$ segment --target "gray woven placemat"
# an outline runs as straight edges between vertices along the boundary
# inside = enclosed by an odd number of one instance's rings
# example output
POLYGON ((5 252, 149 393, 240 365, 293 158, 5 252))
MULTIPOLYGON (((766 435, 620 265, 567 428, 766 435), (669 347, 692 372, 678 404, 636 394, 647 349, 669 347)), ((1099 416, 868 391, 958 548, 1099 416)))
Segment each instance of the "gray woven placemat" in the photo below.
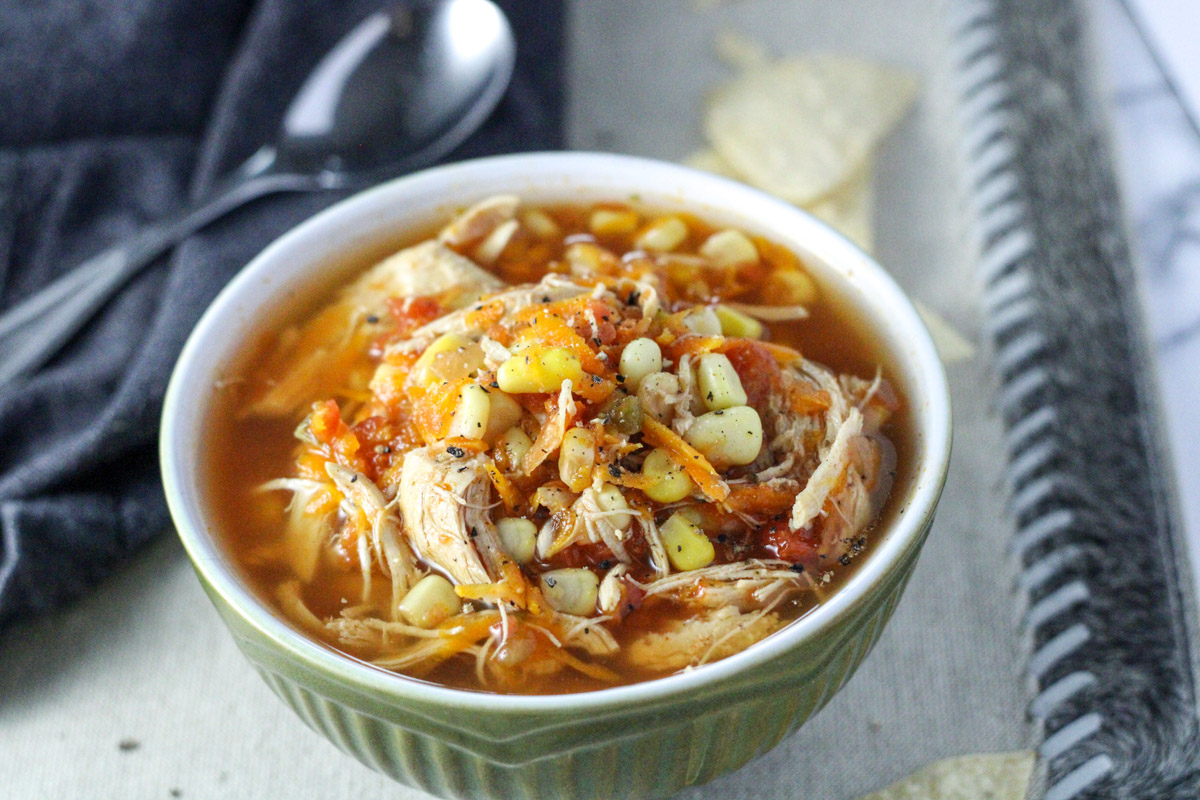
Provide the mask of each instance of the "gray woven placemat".
POLYGON ((1196 702, 1195 609, 1158 421, 1149 357, 1105 128, 1091 92, 1088 43, 1079 7, 1063 0, 972 0, 955 4, 953 13, 968 181, 984 246, 981 266, 987 331, 995 351, 999 406, 1007 427, 1009 506, 1016 525, 1014 548, 1023 569, 1018 583, 1029 601, 1023 622, 1030 646, 1028 673, 1037 694, 1028 708, 1043 730, 1040 752, 1046 771, 1046 800, 1077 798, 1194 798, 1200 795, 1200 741, 1196 702))

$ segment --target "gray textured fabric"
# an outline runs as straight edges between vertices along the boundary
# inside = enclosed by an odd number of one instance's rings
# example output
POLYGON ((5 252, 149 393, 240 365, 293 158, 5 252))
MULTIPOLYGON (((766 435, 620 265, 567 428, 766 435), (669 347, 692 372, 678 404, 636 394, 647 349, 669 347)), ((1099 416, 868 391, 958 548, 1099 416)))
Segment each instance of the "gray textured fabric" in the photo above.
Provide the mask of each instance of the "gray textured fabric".
POLYGON ((1168 460, 1162 457, 1146 342, 1105 131, 1095 106, 1084 30, 1076 5, 1055 0, 1000 0, 962 4, 958 69, 978 78, 963 88, 971 161, 990 165, 976 174, 971 188, 981 204, 985 296, 1000 382, 999 403, 1008 427, 1010 506, 1017 528, 1015 549, 1024 569, 1021 582, 1030 603, 1025 623, 1032 637, 1028 671, 1039 692, 1030 709, 1041 724, 1048 798, 1193 798, 1200 794, 1200 731, 1196 707, 1194 599, 1170 484, 1168 460))
MULTIPOLYGON (((380 2, 367 0, 331 4, 307 0, 192 2, 185 0, 122 0, 110 4, 0 2, 0 159, 0 308, 9 306, 45 282, 204 190, 270 138, 289 98, 321 53, 380 2)), ((47 610, 80 594, 166 527, 168 519, 157 472, 156 439, 163 391, 183 341, 210 300, 232 275, 272 239, 343 195, 328 193, 263 199, 190 239, 124 289, 62 354, 26 383, 0 391, 0 622, 47 610)), ((511 89, 487 124, 450 158, 557 147, 561 140, 561 8, 551 2, 503 2, 520 35, 518 66, 511 89)))
MULTIPOLYGON (((0 643, 0 784, 11 797, 167 797, 177 788, 184 798, 275 797, 321 800, 333 797, 422 798, 361 766, 299 723, 246 665, 198 586, 177 543, 160 540, 81 603, 43 619, 14 625, 0 643)), ((958 136, 942 5, 921 0, 779 0, 722 4, 702 13, 696 0, 579 0, 570 6, 569 144, 678 159, 700 143, 700 110, 706 90, 727 73, 711 54, 711 35, 732 28, 762 38, 780 52, 826 49, 870 55, 912 69, 924 82, 918 106, 886 144, 877 162, 877 254, 908 291, 973 336, 981 317, 969 216, 959 192, 958 136)), ((993 405, 988 358, 983 357, 949 368, 957 435, 950 477, 933 532, 895 616, 859 672, 817 717, 771 752, 737 772, 684 794, 689 798, 845 800, 870 792, 943 756, 1027 747, 1034 738, 1024 716, 1028 696, 1012 590, 1015 568, 1007 555, 1012 523, 1004 518, 1003 427, 993 405)))

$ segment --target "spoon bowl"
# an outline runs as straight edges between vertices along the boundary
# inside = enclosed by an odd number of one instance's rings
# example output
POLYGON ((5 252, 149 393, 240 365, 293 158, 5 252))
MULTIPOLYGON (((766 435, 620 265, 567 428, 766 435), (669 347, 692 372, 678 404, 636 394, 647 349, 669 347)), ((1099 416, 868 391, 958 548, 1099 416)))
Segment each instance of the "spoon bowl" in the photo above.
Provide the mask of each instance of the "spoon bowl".
POLYGON ((322 59, 303 84, 285 114, 274 148, 273 171, 329 173, 359 177, 380 173, 393 174, 433 162, 461 143, 479 126, 499 100, 510 79, 516 54, 512 34, 504 15, 489 0, 454 0, 447 2, 417 4, 374 13, 361 22, 322 59))
POLYGON ((513 33, 501 10, 488 0, 413 0, 407 4, 372 14, 360 22, 319 61, 289 105, 274 142, 263 146, 200 201, 143 229, 131 238, 96 255, 0 315, 0 385, 34 372, 53 356, 127 282, 181 240, 249 202, 274 193, 361 188, 427 165, 452 151, 482 124, 501 98, 511 78, 516 56, 513 33))

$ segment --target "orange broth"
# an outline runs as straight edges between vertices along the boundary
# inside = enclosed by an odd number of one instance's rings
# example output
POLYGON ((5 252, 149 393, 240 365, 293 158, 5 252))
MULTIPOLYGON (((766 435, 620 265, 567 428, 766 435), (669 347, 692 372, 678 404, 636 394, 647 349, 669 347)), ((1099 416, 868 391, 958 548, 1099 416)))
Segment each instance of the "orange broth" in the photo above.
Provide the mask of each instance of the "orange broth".
MULTIPOLYGON (((382 239, 378 244, 328 266, 329 280, 306 298, 294 298, 263 320, 262 329, 227 370, 215 393, 207 422, 208 444, 202 480, 215 523, 217 537, 250 587, 285 618, 276 596, 277 587, 292 576, 280 555, 282 526, 289 497, 280 492, 256 493, 254 487, 292 472, 297 446, 293 433, 300 419, 269 419, 245 416, 239 412, 262 383, 272 381, 270 351, 280 332, 312 316, 344 282, 396 249, 428 238, 429 230, 420 234, 382 239)), ((905 387, 893 354, 885 348, 869 322, 832 287, 818 284, 819 298, 803 321, 766 324, 768 341, 791 347, 835 371, 870 379, 878 369, 903 398, 905 387)), ((588 239, 621 254, 633 248, 631 235, 591 236, 587 223, 594 206, 562 206, 542 207, 564 231, 562 238, 549 242, 518 235, 504 250, 493 271, 508 284, 538 281, 549 264, 562 258, 565 242, 588 239)), ((883 508, 862 535, 853 561, 823 565, 822 597, 838 590, 900 512, 913 483, 914 431, 911 412, 903 400, 881 430, 896 450, 894 481, 883 508)), ((460 689, 545 694, 587 691, 660 677, 663 672, 629 667, 618 669, 615 680, 602 680, 568 669, 514 686, 480 685, 472 658, 454 658, 413 677, 460 689)), ((363 586, 359 570, 323 560, 314 580, 302 588, 302 600, 315 616, 325 620, 357 602, 363 586)), ((764 295, 763 282, 771 268, 785 262, 804 268, 796 257, 777 244, 755 237, 755 244, 766 257, 744 276, 747 285, 735 287, 710 287, 711 292, 694 300, 731 299, 747 303, 773 304, 774 298, 764 295)), ((618 642, 660 627, 683 612, 675 604, 652 598, 611 630, 618 642)), ((693 253, 716 228, 695 217, 684 216, 690 233, 677 252, 693 253)), ((810 591, 791 598, 774 610, 790 621, 801 617, 820 601, 810 591)), ((354 403, 354 392, 342 392, 313 375, 311 399, 315 402, 332 396, 344 404, 354 403)), ((367 658, 339 644, 332 635, 306 630, 307 634, 351 658, 367 658)), ((378 359, 364 352, 354 356, 361 370, 369 371, 378 359)), ((373 583, 381 603, 388 590, 386 579, 373 583)), ((379 334, 387 334, 385 321, 379 334)))

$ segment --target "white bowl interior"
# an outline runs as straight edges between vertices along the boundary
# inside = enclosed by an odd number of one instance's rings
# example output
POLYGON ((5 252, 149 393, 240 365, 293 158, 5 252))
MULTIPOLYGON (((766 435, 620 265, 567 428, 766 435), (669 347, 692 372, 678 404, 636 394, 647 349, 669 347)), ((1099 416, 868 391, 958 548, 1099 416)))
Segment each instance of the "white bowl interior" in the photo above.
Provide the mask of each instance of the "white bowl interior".
POLYGON ((914 544, 937 499, 950 453, 950 411, 945 375, 928 334, 913 307, 889 275, 843 237, 802 211, 741 184, 675 165, 623 156, 579 153, 558 153, 497 157, 439 168, 385 184, 337 205, 302 224, 264 250, 219 295, 191 335, 173 375, 165 403, 162 433, 162 465, 164 482, 173 517, 194 563, 249 621, 304 659, 359 671, 363 682, 398 696, 413 693, 448 704, 533 709, 549 703, 581 707, 685 691, 771 657, 833 621, 914 544), (914 419, 916 468, 906 510, 839 591, 825 603, 780 632, 741 653, 688 673, 612 689, 555 697, 492 695, 448 689, 398 677, 354 662, 312 642, 282 621, 246 587, 210 532, 199 466, 213 385, 240 356, 248 338, 261 331, 263 309, 273 309, 292 298, 309 296, 319 274, 398 231, 422 230, 461 207, 489 195, 514 191, 530 203, 586 203, 603 200, 632 200, 651 208, 686 209, 708 220, 763 235, 795 251, 823 285, 849 294, 847 299, 867 317, 896 359, 903 391, 914 419))

